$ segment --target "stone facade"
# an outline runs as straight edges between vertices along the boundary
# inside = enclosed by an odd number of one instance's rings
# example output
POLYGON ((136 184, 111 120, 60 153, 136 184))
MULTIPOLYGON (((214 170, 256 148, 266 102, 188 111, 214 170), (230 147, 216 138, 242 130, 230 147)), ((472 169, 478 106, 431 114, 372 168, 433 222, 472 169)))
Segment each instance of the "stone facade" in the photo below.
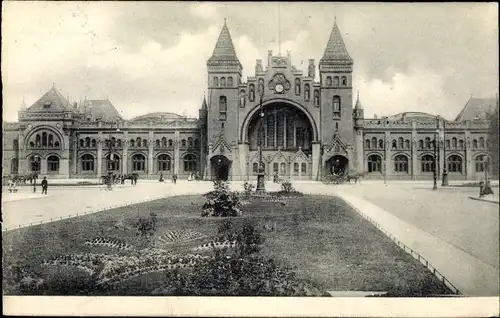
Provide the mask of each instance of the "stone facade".
POLYGON ((437 156, 439 175, 445 167, 451 180, 469 180, 482 178, 491 147, 488 137, 489 124, 484 113, 495 107, 496 101, 492 99, 470 99, 454 121, 446 121, 442 118, 424 113, 410 112, 382 118, 364 118, 364 110, 358 95, 354 103, 352 79, 353 61, 349 55, 336 23, 317 67, 314 59, 309 60, 307 74, 293 66, 290 52, 285 56, 268 54, 266 68, 261 60, 256 61, 254 76, 242 79, 242 66, 237 57, 228 28, 225 23, 208 64, 208 94, 199 111, 199 118, 189 118, 170 113, 152 113, 126 121, 121 117, 109 100, 86 100, 72 105, 54 87, 29 108, 23 103, 18 123, 4 123, 4 144, 3 175, 35 171, 56 178, 97 178, 111 171, 117 174, 139 173, 142 178, 158 178, 161 173, 167 180, 174 173, 185 179, 190 172, 196 172, 205 179, 254 180, 258 169, 260 146, 267 179, 275 175, 294 180, 321 180, 326 176, 343 170, 366 172, 368 178, 407 179, 433 179, 434 155, 437 156), (319 72, 319 82, 315 81, 317 68, 319 72), (434 139, 438 140, 434 150, 434 139))

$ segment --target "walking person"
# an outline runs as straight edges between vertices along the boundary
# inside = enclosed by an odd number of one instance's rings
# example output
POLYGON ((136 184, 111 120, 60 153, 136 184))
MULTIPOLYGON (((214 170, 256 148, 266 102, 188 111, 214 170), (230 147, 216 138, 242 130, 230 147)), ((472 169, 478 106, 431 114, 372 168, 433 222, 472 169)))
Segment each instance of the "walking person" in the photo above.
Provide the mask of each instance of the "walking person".
POLYGON ((172 179, 173 183, 176 184, 177 176, 176 174, 173 174, 172 179))
POLYGON ((42 194, 48 195, 47 194, 47 192, 48 182, 46 178, 45 176, 41 183, 42 189, 42 194))

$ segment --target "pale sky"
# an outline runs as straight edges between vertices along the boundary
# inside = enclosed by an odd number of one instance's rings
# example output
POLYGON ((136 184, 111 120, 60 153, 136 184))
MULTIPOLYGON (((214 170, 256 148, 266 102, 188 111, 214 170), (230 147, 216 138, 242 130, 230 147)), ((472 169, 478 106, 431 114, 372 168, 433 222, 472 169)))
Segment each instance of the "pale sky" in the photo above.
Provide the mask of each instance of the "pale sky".
POLYGON ((498 9, 496 3, 385 4, 377 3, 280 3, 281 27, 278 22, 278 3, 155 2, 2 2, 2 52, 3 110, 4 120, 15 122, 23 97, 29 107, 54 85, 73 102, 84 98, 97 99, 108 97, 125 118, 158 111, 174 112, 196 117, 207 87, 206 61, 211 56, 225 17, 245 76, 253 76, 256 58, 267 62, 267 50, 278 51, 278 34, 281 29, 281 52, 290 50, 293 64, 307 74, 308 58, 315 58, 317 64, 322 56, 335 18, 354 63, 354 94, 359 90, 366 117, 387 115, 407 111, 419 111, 442 115, 450 119, 454 118, 470 97, 495 97, 499 87, 498 60, 498 9))

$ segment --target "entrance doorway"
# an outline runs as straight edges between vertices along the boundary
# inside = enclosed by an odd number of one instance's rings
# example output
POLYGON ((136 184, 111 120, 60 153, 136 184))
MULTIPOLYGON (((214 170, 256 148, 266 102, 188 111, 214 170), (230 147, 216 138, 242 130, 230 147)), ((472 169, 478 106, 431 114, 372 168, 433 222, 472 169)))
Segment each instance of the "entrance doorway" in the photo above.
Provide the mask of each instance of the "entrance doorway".
POLYGON ((329 175, 343 175, 348 173, 348 165, 349 161, 345 156, 339 155, 335 155, 330 158, 326 163, 326 170, 329 175))
POLYGON ((210 159, 212 174, 212 179, 215 180, 227 181, 229 178, 229 172, 231 163, 229 159, 226 157, 222 155, 218 155, 216 156, 215 156, 210 159))

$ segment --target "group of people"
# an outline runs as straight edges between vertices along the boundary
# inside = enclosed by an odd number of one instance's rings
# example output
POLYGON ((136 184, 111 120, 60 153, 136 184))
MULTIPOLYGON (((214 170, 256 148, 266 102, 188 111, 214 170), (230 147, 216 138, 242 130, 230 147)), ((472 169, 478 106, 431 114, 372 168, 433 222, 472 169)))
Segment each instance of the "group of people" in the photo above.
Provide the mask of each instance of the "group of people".
MULTIPOLYGON (((192 181, 194 180, 198 181, 200 180, 199 176, 197 172, 193 173, 189 173, 187 181, 192 181)), ((178 178, 177 174, 173 174, 172 177, 172 183, 176 184, 176 182, 178 178)), ((163 173, 160 173, 159 183, 160 182, 164 182, 163 173)))
MULTIPOLYGON (((18 191, 18 179, 10 177, 8 181, 8 191, 11 193, 17 193, 18 191)), ((44 177, 41 183, 42 190, 42 194, 43 194, 47 195, 48 183, 48 181, 46 177, 44 177)), ((36 177, 34 180, 33 192, 36 193, 36 177)))

